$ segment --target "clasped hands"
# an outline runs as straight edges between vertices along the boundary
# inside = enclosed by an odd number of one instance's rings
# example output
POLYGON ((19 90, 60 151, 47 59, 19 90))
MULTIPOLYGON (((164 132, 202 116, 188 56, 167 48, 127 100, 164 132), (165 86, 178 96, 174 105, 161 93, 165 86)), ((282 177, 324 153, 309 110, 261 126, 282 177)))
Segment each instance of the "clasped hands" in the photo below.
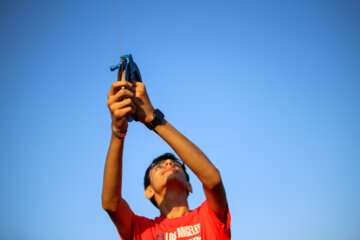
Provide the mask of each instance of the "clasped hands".
POLYGON ((130 81, 132 82, 124 81, 114 81, 107 96, 108 98, 107 104, 110 111, 111 116, 112 120, 112 129, 115 131, 125 133, 128 127, 128 123, 126 119, 126 115, 131 114, 136 114, 138 120, 142 123, 149 122, 153 120, 153 115, 154 109, 148 96, 144 83, 140 82, 130 81))

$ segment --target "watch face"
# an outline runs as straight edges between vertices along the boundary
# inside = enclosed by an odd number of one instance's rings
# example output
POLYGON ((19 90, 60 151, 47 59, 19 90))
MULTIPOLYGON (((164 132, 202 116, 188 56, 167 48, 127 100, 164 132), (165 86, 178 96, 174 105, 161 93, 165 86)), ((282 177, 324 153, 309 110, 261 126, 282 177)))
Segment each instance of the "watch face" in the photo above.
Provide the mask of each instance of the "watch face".
POLYGON ((154 114, 156 119, 162 122, 164 119, 164 115, 159 109, 155 109, 154 114))

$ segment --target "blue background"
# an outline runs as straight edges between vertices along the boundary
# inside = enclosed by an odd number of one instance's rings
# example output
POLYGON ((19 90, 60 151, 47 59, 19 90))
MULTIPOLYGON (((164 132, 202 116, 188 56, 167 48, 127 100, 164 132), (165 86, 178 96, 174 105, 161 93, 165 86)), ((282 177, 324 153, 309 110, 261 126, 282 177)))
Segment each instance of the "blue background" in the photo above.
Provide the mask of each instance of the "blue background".
MULTIPOLYGON (((360 3, 356 1, 115 1, 119 18, 121 48, 119 47, 113 5, 112 1, 9 1, 0 2, 0 80, 1 123, 0 180, 1 193, 0 212, 0 239, 119 239, 115 227, 100 205, 104 163, 110 138, 110 116, 106 105, 108 92, 116 74, 109 71, 109 66, 118 63, 120 54, 132 53, 139 67, 153 104, 164 112, 168 120, 202 149, 220 170, 226 189, 232 217, 232 239, 263 240, 303 240, 356 240, 360 239, 360 96, 360 3)), ((135 213, 149 217, 156 217, 159 213, 143 195, 143 175, 147 166, 155 156, 171 150, 160 138, 141 124, 131 123, 126 140, 124 168, 123 194, 135 213)), ((205 199, 199 181, 191 174, 194 193, 189 198, 190 207, 195 208, 205 199)))

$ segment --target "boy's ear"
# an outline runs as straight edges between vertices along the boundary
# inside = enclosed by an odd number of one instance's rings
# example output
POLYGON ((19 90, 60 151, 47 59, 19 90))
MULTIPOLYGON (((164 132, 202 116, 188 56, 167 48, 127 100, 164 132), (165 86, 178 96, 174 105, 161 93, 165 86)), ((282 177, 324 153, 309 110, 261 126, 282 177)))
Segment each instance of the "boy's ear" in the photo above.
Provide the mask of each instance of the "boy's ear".
POLYGON ((193 191, 192 186, 189 181, 186 186, 186 190, 190 192, 191 194, 193 191))
POLYGON ((145 197, 149 199, 149 200, 153 197, 155 193, 152 187, 150 185, 145 189, 144 193, 145 197))

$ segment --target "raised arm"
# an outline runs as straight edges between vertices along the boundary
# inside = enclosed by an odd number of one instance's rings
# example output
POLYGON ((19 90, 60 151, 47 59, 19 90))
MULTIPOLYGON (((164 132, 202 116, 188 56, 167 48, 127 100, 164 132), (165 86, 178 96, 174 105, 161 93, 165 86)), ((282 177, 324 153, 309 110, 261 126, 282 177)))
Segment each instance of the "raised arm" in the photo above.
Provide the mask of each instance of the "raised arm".
MULTIPOLYGON (((166 141, 188 167, 192 170, 202 183, 203 187, 209 206, 222 221, 226 220, 227 201, 224 187, 222 182, 220 173, 203 152, 199 148, 183 135, 168 122, 166 121, 164 124, 156 126, 154 130, 158 135, 166 141)), ((154 118, 153 113, 154 109, 150 101, 143 83, 135 83, 136 87, 134 102, 136 104, 138 117, 141 122, 151 122, 154 118)))
MULTIPOLYGON (((132 218, 133 214, 128 204, 122 197, 121 189, 122 187, 122 160, 124 144, 124 138, 117 137, 112 134, 111 140, 106 160, 104 175, 102 197, 102 204, 103 208, 109 215, 120 233, 127 239, 131 239, 132 225, 132 218)), ((133 93, 131 90, 133 90, 131 83, 124 81, 117 81, 113 83, 108 96, 108 100, 107 104, 111 113, 112 121, 112 129, 118 133, 126 133, 128 125, 126 119, 126 114, 135 113, 135 107, 132 101, 133 93), (125 85, 130 90, 124 89, 125 85)))

